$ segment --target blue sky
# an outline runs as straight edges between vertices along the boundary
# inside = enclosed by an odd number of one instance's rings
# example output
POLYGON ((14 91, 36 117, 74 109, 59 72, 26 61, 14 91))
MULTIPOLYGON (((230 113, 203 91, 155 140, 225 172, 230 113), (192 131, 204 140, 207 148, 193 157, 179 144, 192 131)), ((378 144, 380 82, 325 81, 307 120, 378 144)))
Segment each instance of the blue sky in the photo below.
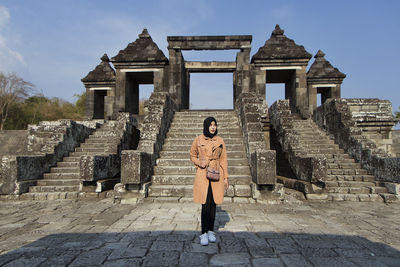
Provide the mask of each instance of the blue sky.
MULTIPOLYGON (((350 98, 358 97, 387 99, 392 101, 394 111, 399 110, 400 102, 400 91, 398 79, 400 71, 400 54, 398 50, 400 39, 400 1, 238 1, 234 0, 224 1, 182 1, 175 0, 161 1, 153 1, 51 0, 0 0, 0 71, 7 72, 13 71, 25 79, 35 84, 38 91, 49 97, 59 97, 69 101, 75 101, 73 95, 84 91, 84 87, 80 80, 100 62, 100 57, 106 52, 111 58, 136 38, 145 26, 153 39, 168 58, 166 37, 170 35, 233 35, 248 34, 253 36, 251 56, 257 51, 269 37, 276 24, 280 24, 286 35, 313 55, 322 48, 331 64, 347 75, 342 85, 342 97, 350 98)), ((232 108, 232 74, 192 74, 191 79, 191 108, 232 108), (212 103, 205 100, 210 93, 219 95, 218 102, 212 103)), ((185 60, 222 60, 235 61, 235 50, 222 53, 210 52, 184 52, 185 60)), ((283 98, 284 90, 282 86, 267 86, 267 101, 269 105, 279 98, 283 98)), ((143 85, 140 96, 146 97, 152 89, 143 85)))

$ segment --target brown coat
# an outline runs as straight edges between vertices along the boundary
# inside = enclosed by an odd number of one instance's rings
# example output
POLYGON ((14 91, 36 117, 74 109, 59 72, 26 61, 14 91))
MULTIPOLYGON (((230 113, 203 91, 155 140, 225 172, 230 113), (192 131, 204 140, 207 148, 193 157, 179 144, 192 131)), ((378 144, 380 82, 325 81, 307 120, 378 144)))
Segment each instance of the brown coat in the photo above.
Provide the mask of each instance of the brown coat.
POLYGON ((222 138, 218 136, 214 136, 213 138, 209 138, 201 134, 194 139, 190 152, 190 158, 196 167, 196 175, 193 188, 193 201, 200 204, 205 204, 208 189, 210 181, 206 177, 206 168, 199 167, 200 163, 200 160, 205 159, 209 161, 209 166, 215 168, 219 168, 220 172, 220 178, 218 182, 211 182, 214 201, 217 205, 223 203, 224 195, 224 179, 228 179, 228 168, 226 147, 222 138), (213 158, 219 158, 216 160, 209 160, 213 158))

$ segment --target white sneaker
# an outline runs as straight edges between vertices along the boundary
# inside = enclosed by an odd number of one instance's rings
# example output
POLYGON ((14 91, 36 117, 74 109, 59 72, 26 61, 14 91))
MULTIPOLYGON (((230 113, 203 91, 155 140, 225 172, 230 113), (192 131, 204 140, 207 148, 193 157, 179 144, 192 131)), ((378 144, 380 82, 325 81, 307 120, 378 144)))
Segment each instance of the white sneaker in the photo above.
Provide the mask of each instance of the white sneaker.
POLYGON ((201 235, 200 236, 200 244, 204 246, 208 245, 208 235, 209 234, 205 233, 201 235))
POLYGON ((208 231, 208 241, 212 243, 216 242, 216 237, 214 232, 212 231, 208 231))

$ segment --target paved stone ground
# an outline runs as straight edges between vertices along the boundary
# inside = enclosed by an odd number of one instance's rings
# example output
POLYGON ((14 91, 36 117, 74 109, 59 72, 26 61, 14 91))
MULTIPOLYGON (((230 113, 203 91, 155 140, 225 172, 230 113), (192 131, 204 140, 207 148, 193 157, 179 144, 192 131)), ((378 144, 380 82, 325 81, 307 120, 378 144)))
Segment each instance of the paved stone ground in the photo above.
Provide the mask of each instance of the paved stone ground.
POLYGON ((184 266, 386 266, 400 266, 400 204, 340 202, 304 202, 293 204, 270 205, 229 203, 219 206, 217 213, 217 242, 205 247, 199 245, 198 237, 200 226, 200 205, 189 203, 154 203, 146 201, 139 204, 114 204, 110 198, 99 201, 80 201, 64 200, 41 202, 0 202, 0 266, 184 266))

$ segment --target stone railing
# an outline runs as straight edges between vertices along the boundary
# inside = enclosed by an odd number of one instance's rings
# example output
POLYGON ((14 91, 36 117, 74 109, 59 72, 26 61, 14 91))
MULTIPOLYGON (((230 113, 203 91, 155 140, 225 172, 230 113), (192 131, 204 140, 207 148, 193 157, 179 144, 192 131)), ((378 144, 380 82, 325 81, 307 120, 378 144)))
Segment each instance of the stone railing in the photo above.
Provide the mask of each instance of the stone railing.
POLYGON ((169 127, 175 112, 178 108, 176 104, 169 94, 164 92, 153 92, 148 101, 146 101, 145 106, 146 114, 140 130, 140 141, 137 150, 126 150, 122 151, 121 162, 121 183, 125 186, 127 190, 138 190, 142 188, 143 184, 150 182, 153 169, 160 152, 169 127))
POLYGON ((254 182, 258 185, 274 185, 276 182, 276 154, 274 150, 268 150, 266 147, 266 141, 264 135, 262 122, 264 117, 268 117, 268 110, 262 99, 255 96, 249 93, 242 93, 237 99, 235 107, 238 114, 241 127, 242 127, 248 160, 250 165, 253 182, 254 182))
POLYGON ((289 162, 297 178, 300 180, 312 183, 325 182, 327 175, 327 167, 326 158, 323 156, 308 156, 298 151, 298 147, 301 143, 298 138, 299 134, 293 126, 293 121, 294 119, 289 106, 289 100, 278 100, 269 109, 271 124, 275 130, 278 141, 281 144, 283 152, 287 155, 289 162))
POLYGON ((400 158, 391 157, 384 150, 379 148, 373 140, 369 139, 367 135, 363 134, 363 125, 362 121, 375 121, 375 125, 379 126, 379 122, 386 126, 390 123, 394 126, 394 119, 390 109, 387 108, 388 101, 373 99, 330 99, 314 111, 313 118, 316 123, 333 137, 338 144, 343 149, 360 163, 368 172, 376 177, 381 181, 386 182, 400 182, 400 158), (370 106, 375 103, 377 110, 380 110, 380 116, 373 116, 374 112, 369 113, 366 110, 364 119, 360 117, 360 112, 351 107, 356 103, 360 107, 364 101, 366 106, 370 106), (351 113, 356 112, 356 117, 351 113), (378 107, 384 105, 384 109, 378 107))
POLYGON ((137 120, 128 113, 117 113, 111 120, 106 122, 107 126, 111 126, 111 130, 106 134, 116 139, 116 143, 104 144, 104 152, 102 153, 81 156, 80 163, 80 178, 86 182, 94 182, 100 180, 112 179, 121 173, 121 154, 123 150, 132 149, 136 149, 138 144, 139 132, 137 129, 137 120))
POLYGON ((30 186, 34 184, 36 180, 42 178, 43 174, 50 171, 50 168, 56 165, 57 161, 59 161, 69 153, 94 131, 96 126, 92 127, 88 127, 83 124, 68 120, 60 120, 58 121, 45 121, 41 122, 37 125, 29 125, 28 129, 29 131, 27 146, 27 153, 24 155, 3 155, 1 164, 0 177, 0 194, 19 194, 27 192, 30 186))

